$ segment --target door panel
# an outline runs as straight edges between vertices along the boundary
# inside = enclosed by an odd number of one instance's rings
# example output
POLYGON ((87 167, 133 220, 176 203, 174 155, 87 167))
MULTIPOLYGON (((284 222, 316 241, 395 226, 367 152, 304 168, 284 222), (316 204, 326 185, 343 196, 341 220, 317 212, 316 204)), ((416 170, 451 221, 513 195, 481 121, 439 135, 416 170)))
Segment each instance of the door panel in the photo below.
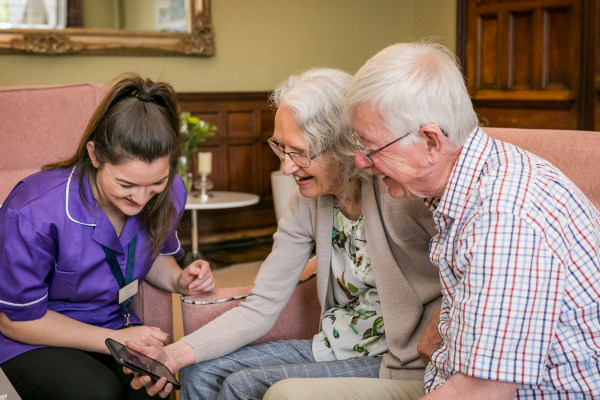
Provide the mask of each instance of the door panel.
MULTIPOLYGON (((483 125, 498 126, 573 129, 593 129, 593 115, 584 118, 583 113, 593 114, 598 107, 590 106, 586 96, 589 86, 586 80, 590 66, 599 65, 589 62, 589 47, 597 50, 597 46, 584 46, 590 35, 589 23, 592 18, 582 11, 592 6, 597 12, 597 0, 462 0, 457 2, 459 17, 458 40, 465 40, 458 48, 475 108, 483 125)), ((598 41, 595 29, 594 42, 598 41)))

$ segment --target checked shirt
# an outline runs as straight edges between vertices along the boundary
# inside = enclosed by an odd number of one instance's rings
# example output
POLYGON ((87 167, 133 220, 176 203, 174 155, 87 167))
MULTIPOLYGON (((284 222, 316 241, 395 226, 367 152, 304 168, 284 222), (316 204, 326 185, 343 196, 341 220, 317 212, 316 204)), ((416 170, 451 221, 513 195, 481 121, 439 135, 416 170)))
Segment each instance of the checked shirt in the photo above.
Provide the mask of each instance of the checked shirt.
POLYGON ((438 328, 445 344, 433 353, 426 371, 425 385, 428 392, 437 388, 455 373, 486 379, 518 383, 516 399, 600 399, 600 214, 579 189, 564 175, 548 162, 513 145, 495 140, 477 128, 467 141, 454 167, 442 198, 425 200, 433 213, 439 234, 431 241, 430 254, 432 262, 439 267, 443 298, 438 328))

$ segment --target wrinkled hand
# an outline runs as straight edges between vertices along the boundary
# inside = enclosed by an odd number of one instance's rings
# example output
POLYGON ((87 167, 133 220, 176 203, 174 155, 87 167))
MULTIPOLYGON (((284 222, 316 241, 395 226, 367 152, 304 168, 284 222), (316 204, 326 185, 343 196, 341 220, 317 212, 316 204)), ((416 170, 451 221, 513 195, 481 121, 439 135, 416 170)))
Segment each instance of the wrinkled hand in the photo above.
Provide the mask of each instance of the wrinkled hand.
POLYGON ((201 294, 201 293, 210 291, 215 288, 215 283, 209 263, 204 260, 195 260, 182 271, 178 279, 177 283, 180 288, 182 293, 189 295, 201 294))
POLYGON ((430 354, 441 346, 443 342, 437 328, 439 322, 440 312, 440 307, 438 307, 431 317, 420 336, 417 346, 417 350, 420 357, 427 365, 430 361, 430 354))
MULTIPOLYGON (((137 390, 143 387, 145 388, 148 395, 153 396, 157 394, 162 398, 167 398, 173 389, 173 385, 167 381, 166 377, 161 377, 158 381, 153 382, 150 376, 142 374, 136 371, 131 370, 127 367, 123 367, 123 372, 135 375, 130 384, 133 389, 137 390)), ((164 347, 150 346, 142 346, 134 342, 127 342, 126 345, 139 352, 147 356, 159 361, 167 366, 171 372, 175 373, 178 369, 177 361, 168 352, 164 347)))
POLYGON ((169 340, 169 335, 157 327, 145 326, 134 326, 128 328, 115 330, 112 336, 113 338, 121 343, 125 343, 129 341, 137 343, 144 346, 152 346, 163 347, 169 340))

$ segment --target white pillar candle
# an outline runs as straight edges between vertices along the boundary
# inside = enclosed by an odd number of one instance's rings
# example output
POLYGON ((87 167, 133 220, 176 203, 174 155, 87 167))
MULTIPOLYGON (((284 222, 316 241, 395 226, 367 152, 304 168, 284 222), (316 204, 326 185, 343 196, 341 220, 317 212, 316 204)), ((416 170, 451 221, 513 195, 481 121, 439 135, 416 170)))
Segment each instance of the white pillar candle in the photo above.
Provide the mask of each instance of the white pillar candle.
POLYGON ((210 152, 199 152, 198 155, 198 173, 201 175, 209 175, 212 171, 212 153, 210 152))

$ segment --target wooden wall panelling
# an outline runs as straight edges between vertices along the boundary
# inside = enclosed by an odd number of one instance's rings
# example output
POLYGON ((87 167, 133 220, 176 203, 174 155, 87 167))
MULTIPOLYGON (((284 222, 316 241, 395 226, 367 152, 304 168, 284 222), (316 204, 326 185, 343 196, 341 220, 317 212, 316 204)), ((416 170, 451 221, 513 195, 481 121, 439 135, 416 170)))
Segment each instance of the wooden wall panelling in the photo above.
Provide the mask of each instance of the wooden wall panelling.
POLYGON ((468 81, 468 87, 482 124, 491 126, 577 129, 579 125, 580 91, 580 80, 583 66, 581 61, 582 19, 582 0, 465 0, 458 2, 458 21, 463 21, 465 34, 460 35, 466 42, 462 56, 468 81))
POLYGON ((597 37, 596 54, 596 62, 593 64, 595 68, 593 75, 593 79, 589 81, 594 82, 592 96, 593 100, 594 120, 594 129, 600 132, 600 22, 599 24, 597 37))
POLYGON ((585 92, 581 115, 581 125, 588 129, 600 131, 600 1, 596 0, 591 0, 584 2, 585 7, 584 14, 586 15, 585 24, 586 39, 583 44, 585 49, 584 56, 584 61, 586 69, 582 82, 582 87, 585 92))
POLYGON ((507 59, 507 88, 514 90, 526 90, 535 89, 535 81, 541 81, 540 74, 542 68, 539 59, 541 59, 541 52, 537 51, 541 46, 537 43, 533 46, 529 45, 530 41, 539 42, 542 38, 535 34, 534 23, 535 16, 533 10, 528 10, 523 12, 516 12, 509 15, 508 49, 509 53, 507 59), (530 50, 532 46, 534 51, 530 50), (523 38, 531 38, 526 40, 523 38))
POLYGON ((594 123, 595 130, 600 131, 600 1, 595 0, 592 10, 596 11, 589 14, 593 16, 593 24, 591 24, 590 37, 594 38, 594 43, 590 46, 593 51, 594 56, 589 59, 590 70, 591 70, 589 82, 593 82, 593 88, 591 97, 594 99, 594 105, 593 109, 595 114, 594 123))
MULTIPOLYGON (((269 93, 263 92, 254 93, 179 93, 180 109, 217 125, 219 129, 215 137, 210 137, 200 145, 199 151, 209 151, 213 153, 213 172, 209 178, 214 182, 214 190, 221 190, 251 192, 260 195, 260 203, 254 206, 221 210, 199 211, 199 243, 211 243, 219 241, 259 236, 274 232, 276 224, 271 191, 270 173, 279 168, 279 161, 266 144, 266 140, 273 134, 274 116, 267 101, 269 93)), ((183 242, 189 237, 189 218, 186 216, 180 227, 179 234, 183 242)), ((193 159, 191 170, 195 173, 197 160, 193 159)))

